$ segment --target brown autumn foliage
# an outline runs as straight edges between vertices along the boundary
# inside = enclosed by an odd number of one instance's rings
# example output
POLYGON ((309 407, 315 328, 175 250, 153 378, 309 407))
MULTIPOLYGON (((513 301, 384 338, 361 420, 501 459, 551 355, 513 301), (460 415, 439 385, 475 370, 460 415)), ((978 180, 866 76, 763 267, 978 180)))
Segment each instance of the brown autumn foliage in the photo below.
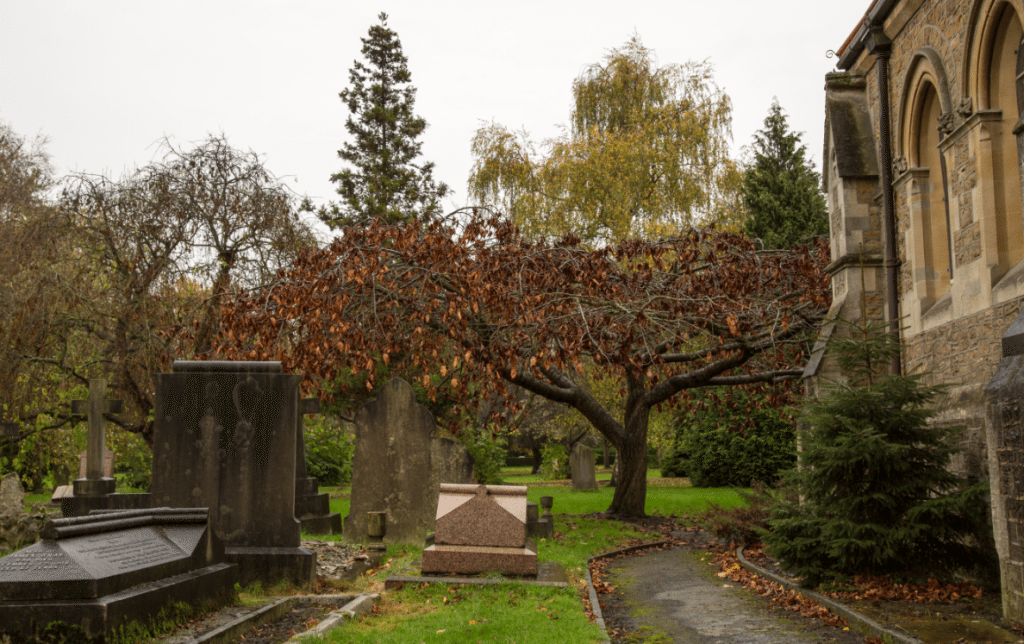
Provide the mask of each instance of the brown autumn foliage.
POLYGON ((372 390, 381 364, 394 374, 413 374, 429 400, 453 399, 468 412, 496 395, 517 404, 504 383, 510 383, 548 399, 575 408, 616 447, 623 466, 609 513, 643 517, 646 483, 648 418, 654 406, 678 401, 682 392, 694 387, 772 382, 799 377, 806 345, 831 302, 824 268, 830 257, 826 244, 787 251, 761 251, 740 235, 701 229, 654 241, 632 239, 598 250, 587 250, 571 236, 554 243, 525 237, 505 219, 475 211, 461 220, 452 217, 422 225, 387 226, 379 222, 365 228, 348 228, 326 248, 305 250, 293 266, 265 288, 250 291, 224 306, 220 341, 214 352, 237 359, 278 359, 290 370, 306 372, 309 385, 341 383, 339 394, 355 374, 372 390), (624 414, 618 418, 578 383, 585 368, 602 370, 621 380, 624 414))

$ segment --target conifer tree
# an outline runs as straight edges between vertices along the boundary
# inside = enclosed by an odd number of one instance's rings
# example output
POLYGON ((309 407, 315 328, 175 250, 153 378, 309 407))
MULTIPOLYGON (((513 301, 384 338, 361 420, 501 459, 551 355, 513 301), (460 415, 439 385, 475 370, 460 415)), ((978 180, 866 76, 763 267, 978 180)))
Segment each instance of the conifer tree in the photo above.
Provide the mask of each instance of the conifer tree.
POLYGON ((805 578, 811 586, 834 575, 913 573, 970 568, 983 561, 992 548, 987 483, 970 484, 946 468, 955 449, 954 438, 961 427, 930 427, 926 421, 934 414, 930 405, 943 388, 923 384, 920 375, 889 375, 885 369, 891 354, 900 347, 882 327, 865 325, 854 328, 853 338, 831 340, 829 347, 849 381, 829 384, 826 395, 805 405, 799 468, 788 473, 791 496, 782 495, 775 503, 764 538, 771 552, 791 573, 805 578))
POLYGON ((743 227, 748 236, 761 239, 767 248, 790 248, 793 244, 809 242, 812 238, 828 234, 828 220, 825 200, 819 189, 820 176, 805 157, 807 147, 800 143, 800 134, 789 131, 786 116, 775 99, 764 122, 764 129, 754 134, 754 162, 744 173, 741 190, 743 203, 748 215, 743 227))
POLYGON ((320 218, 331 227, 380 219, 394 223, 439 213, 441 208, 440 199, 450 192, 446 184, 433 182, 433 163, 415 164, 423 146, 417 139, 427 127, 426 121, 413 113, 416 89, 411 84, 411 75, 397 33, 386 26, 388 15, 382 12, 379 16, 381 23, 370 27, 368 38, 362 38, 364 63, 357 60, 349 73, 350 86, 339 94, 350 112, 345 127, 354 139, 337 152, 339 157, 353 166, 330 176, 343 200, 341 205, 334 204, 319 211, 320 218))

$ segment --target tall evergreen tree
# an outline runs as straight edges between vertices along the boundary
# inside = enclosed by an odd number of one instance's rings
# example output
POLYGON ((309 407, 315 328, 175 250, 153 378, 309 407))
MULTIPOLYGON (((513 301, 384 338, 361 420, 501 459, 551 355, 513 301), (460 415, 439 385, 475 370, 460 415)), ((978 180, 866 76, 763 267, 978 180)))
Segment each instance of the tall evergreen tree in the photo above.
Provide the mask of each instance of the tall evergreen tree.
POLYGON ((745 231, 749 236, 761 239, 767 248, 788 248, 797 243, 806 243, 816 236, 828 235, 828 220, 825 199, 819 189, 820 176, 805 157, 807 147, 800 143, 800 134, 789 131, 786 118, 776 98, 772 104, 762 130, 755 133, 753 147, 755 157, 753 163, 744 173, 741 190, 744 206, 748 214, 744 224, 745 231))
POLYGON ((432 177, 433 163, 412 163, 420 155, 422 143, 416 140, 427 127, 426 121, 413 113, 416 89, 410 84, 411 77, 398 35, 386 25, 387 13, 379 13, 380 25, 370 26, 368 38, 362 38, 362 54, 367 64, 357 60, 349 73, 350 86, 339 94, 351 113, 345 127, 354 139, 337 152, 339 157, 353 166, 330 176, 343 202, 320 210, 319 215, 330 227, 379 219, 391 224, 441 212, 440 200, 450 191, 446 184, 434 182, 432 177))

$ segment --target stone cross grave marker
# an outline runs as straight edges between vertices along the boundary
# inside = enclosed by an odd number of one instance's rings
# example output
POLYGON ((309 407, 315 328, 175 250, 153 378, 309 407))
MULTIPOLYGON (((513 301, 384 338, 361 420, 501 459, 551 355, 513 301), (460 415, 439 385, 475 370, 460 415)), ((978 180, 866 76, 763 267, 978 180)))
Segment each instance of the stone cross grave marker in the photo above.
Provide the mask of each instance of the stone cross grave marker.
POLYGON ((580 443, 576 443, 573 448, 569 457, 572 481, 572 490, 576 491, 591 490, 597 490, 595 457, 592 451, 580 443))
POLYGON ((107 383, 106 379, 89 379, 89 397, 86 401, 78 400, 72 402, 72 414, 86 417, 88 424, 86 476, 75 481, 74 492, 76 496, 91 496, 114 493, 116 483, 113 478, 104 476, 103 465, 104 458, 106 421, 104 414, 122 412, 122 401, 106 399, 107 383))
MULTIPOLYGON (((113 472, 115 453, 111 450, 104 448, 104 452, 102 474, 103 478, 108 478, 113 477, 113 472)), ((78 478, 87 478, 88 451, 86 450, 79 453, 79 465, 78 478)))

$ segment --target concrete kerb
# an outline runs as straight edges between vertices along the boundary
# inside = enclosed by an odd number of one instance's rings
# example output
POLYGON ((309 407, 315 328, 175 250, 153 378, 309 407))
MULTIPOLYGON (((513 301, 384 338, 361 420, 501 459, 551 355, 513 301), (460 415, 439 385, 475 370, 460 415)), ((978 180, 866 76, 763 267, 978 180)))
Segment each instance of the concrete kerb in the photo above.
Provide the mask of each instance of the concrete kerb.
POLYGON ((818 593, 804 588, 790 580, 786 579, 748 561, 743 555, 743 548, 739 547, 736 553, 740 565, 750 572, 760 575, 788 589, 796 591, 808 598, 813 599, 833 612, 844 617, 850 622, 858 624, 861 631, 889 642, 904 644, 921 644, 921 640, 906 631, 898 631, 885 628, 880 624, 845 605, 818 593))
POLYGON ((294 597, 285 597, 272 602, 252 612, 235 619, 224 625, 193 639, 189 644, 226 644, 256 627, 278 619, 287 613, 298 600, 294 597))
POLYGON ((379 596, 378 594, 360 594, 340 609, 330 613, 316 626, 289 639, 287 643, 299 643, 310 637, 324 634, 343 625, 346 618, 351 618, 369 613, 373 608, 373 604, 379 596))
MULTIPOLYGON (((602 629, 605 633, 607 638, 607 627, 604 621, 599 599, 598 595, 594 587, 590 569, 591 563, 597 560, 609 558, 645 549, 666 545, 670 542, 664 541, 659 541, 645 544, 641 544, 621 549, 595 555, 587 559, 585 572, 588 595, 591 605, 591 610, 595 617, 595 621, 602 629)), ((610 639, 604 639, 605 644, 611 641, 610 639)))

